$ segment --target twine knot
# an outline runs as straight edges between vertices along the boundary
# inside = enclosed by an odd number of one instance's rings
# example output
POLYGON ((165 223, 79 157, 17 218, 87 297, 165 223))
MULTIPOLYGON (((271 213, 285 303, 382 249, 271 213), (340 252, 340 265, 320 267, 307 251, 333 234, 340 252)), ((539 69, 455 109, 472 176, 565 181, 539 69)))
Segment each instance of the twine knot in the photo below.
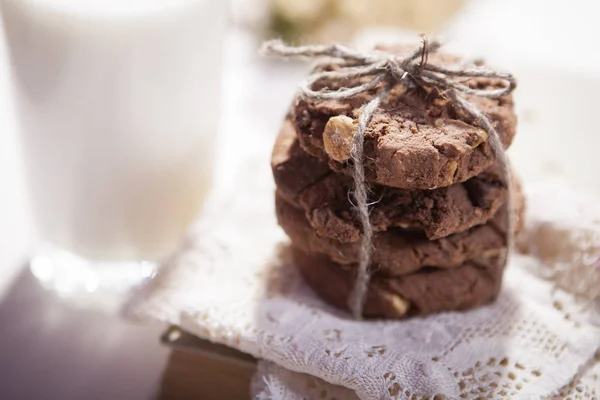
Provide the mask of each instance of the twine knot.
POLYGON ((361 319, 370 276, 369 266, 371 262, 373 230, 369 217, 368 185, 365 179, 363 145, 365 132, 376 111, 395 85, 401 83, 407 86, 416 86, 426 89, 436 89, 447 96, 457 110, 462 111, 465 116, 488 133, 490 147, 501 169, 502 176, 509 189, 507 232, 505 258, 512 244, 513 226, 513 218, 511 206, 511 181, 508 161, 500 138, 489 119, 475 106, 465 99, 464 95, 472 95, 480 97, 497 98, 510 94, 516 88, 516 81, 512 74, 493 70, 474 65, 457 68, 447 68, 430 64, 428 60, 430 54, 438 51, 442 43, 438 40, 430 41, 423 35, 421 45, 406 57, 402 57, 382 51, 361 52, 339 45, 314 45, 294 47, 288 46, 277 40, 265 42, 262 48, 262 53, 267 56, 294 59, 337 61, 339 69, 331 71, 314 71, 300 86, 300 95, 305 98, 315 100, 344 99, 379 88, 377 95, 363 106, 359 118, 358 128, 351 154, 353 168, 355 208, 359 216, 363 232, 358 270, 354 290, 348 304, 355 318, 361 319), (505 83, 501 88, 472 88, 467 84, 470 78, 488 78, 497 79, 505 83), (334 90, 326 87, 314 90, 312 85, 321 80, 347 82, 354 81, 355 85, 334 90))
POLYGON ((429 55, 438 51, 442 43, 438 40, 430 41, 424 37, 421 45, 406 57, 402 57, 381 51, 361 52, 339 45, 318 45, 291 47, 278 40, 269 41, 263 44, 262 53, 268 56, 289 59, 321 60, 338 61, 340 68, 335 71, 318 71, 313 73, 300 85, 301 95, 310 99, 344 99, 375 88, 382 83, 392 84, 407 80, 426 88, 436 88, 443 92, 456 92, 483 97, 496 98, 510 94, 516 88, 516 81, 512 74, 480 67, 446 68, 428 63, 429 55), (316 91, 312 89, 314 83, 321 80, 341 80, 346 81, 361 77, 372 77, 368 82, 350 87, 334 90, 323 88, 316 91), (467 82, 469 78, 492 78, 501 80, 506 83, 504 87, 479 89, 468 86, 467 82))

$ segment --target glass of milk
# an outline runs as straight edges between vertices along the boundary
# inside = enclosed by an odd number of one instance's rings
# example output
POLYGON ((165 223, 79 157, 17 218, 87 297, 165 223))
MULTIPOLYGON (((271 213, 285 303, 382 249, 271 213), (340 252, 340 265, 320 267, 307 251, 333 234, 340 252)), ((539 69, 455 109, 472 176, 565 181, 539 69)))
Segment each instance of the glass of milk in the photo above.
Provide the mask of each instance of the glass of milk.
POLYGON ((211 184, 213 147, 218 128, 220 103, 222 43, 227 19, 227 2, 222 0, 0 0, 12 74, 25 167, 30 186, 34 215, 46 247, 32 259, 31 270, 46 285, 65 297, 95 299, 104 304, 154 273, 155 263, 175 249, 185 229, 199 212, 211 184))

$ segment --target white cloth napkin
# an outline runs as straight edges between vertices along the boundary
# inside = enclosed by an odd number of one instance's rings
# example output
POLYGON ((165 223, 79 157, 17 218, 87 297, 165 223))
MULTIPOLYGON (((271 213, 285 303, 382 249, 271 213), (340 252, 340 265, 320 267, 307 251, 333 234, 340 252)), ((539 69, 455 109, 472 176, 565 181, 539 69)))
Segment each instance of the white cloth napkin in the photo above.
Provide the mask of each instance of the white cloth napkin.
MULTIPOLYGON (((503 296, 507 293, 508 286, 513 290, 520 286, 529 296, 518 296, 519 301, 533 301, 543 317, 551 313, 558 317, 554 330, 559 332, 563 329, 564 321, 582 317, 588 327, 600 324, 600 217, 600 208, 594 199, 552 187, 546 186, 529 190, 529 219, 525 233, 519 237, 519 248, 534 255, 537 259, 520 256, 513 263, 507 274, 503 296), (575 315, 563 308, 567 304, 574 306, 575 315), (525 271, 546 279, 545 283, 525 271), (539 297, 542 292, 546 293, 545 298, 539 297), (550 311, 551 307, 560 312, 550 311), (560 286, 565 291, 555 289, 560 286)), ((558 382, 548 385, 533 381, 528 389, 516 381, 521 379, 526 380, 533 371, 520 365, 484 365, 480 380, 468 390, 463 390, 460 398, 474 398, 557 399, 597 399, 600 395, 600 351, 580 367, 569 383, 559 388, 558 382), (492 372, 498 386, 494 390, 484 389, 492 382, 482 378, 492 372)), ((272 362, 262 360, 259 365, 253 384, 253 391, 258 399, 294 399, 317 398, 358 399, 357 394, 342 386, 330 384, 323 380, 307 374, 293 372, 272 362)), ((551 341, 548 331, 533 328, 535 319, 524 321, 517 328, 503 339, 514 346, 522 340, 521 336, 538 343, 551 341)), ((541 352, 532 352, 528 355, 521 354, 517 358, 527 357, 540 358, 550 356, 548 346, 544 345, 541 352)), ((573 351, 568 339, 559 346, 566 351, 573 351)), ((494 318, 490 314, 483 322, 484 327, 494 318)), ((473 345, 471 351, 479 352, 482 345, 473 345)), ((553 375, 556 380, 567 370, 562 370, 553 375)), ((494 343, 501 339, 496 334, 492 334, 494 343)), ((594 340, 597 344, 600 339, 597 335, 594 340)), ((497 309, 497 304, 488 308, 497 309)))
MULTIPOLYGON (((432 398, 434 394, 445 394, 447 398, 584 399, 600 398, 600 368, 594 357, 600 345, 600 331, 593 301, 598 295, 600 278, 597 266, 600 252, 600 205, 561 189, 545 188, 528 192, 528 225, 518 247, 532 254, 513 257, 506 272, 502 293, 495 303, 470 312, 441 314, 402 321, 352 321, 346 314, 324 304, 304 283, 296 271, 285 260, 284 246, 288 239, 276 225, 273 207, 273 187, 268 161, 274 133, 291 99, 295 84, 304 75, 303 68, 267 65, 255 59, 255 44, 234 42, 226 87, 231 103, 226 106, 223 146, 217 169, 219 186, 205 208, 205 216, 191 229, 180 250, 164 265, 158 276, 129 303, 127 312, 138 319, 176 324, 198 336, 239 349, 261 359, 252 391, 260 399, 366 399, 409 398, 408 394, 432 398)), ((533 88, 532 82, 546 83, 548 79, 537 72, 523 77, 518 104, 532 104, 545 111, 544 117, 530 121, 522 117, 521 143, 528 144, 526 137, 555 141, 560 149, 566 148, 563 133, 568 130, 579 152, 551 152, 546 146, 535 152, 511 150, 514 160, 527 179, 556 175, 556 170, 545 167, 559 155, 574 171, 566 182, 576 182, 579 187, 597 186, 595 176, 582 174, 595 159, 580 149, 594 149, 590 141, 595 137, 579 127, 567 130, 550 117, 557 115, 569 126, 580 120, 593 127, 593 114, 568 105, 593 84, 574 86, 575 97, 561 89, 553 97, 533 88), (578 145, 577 138, 586 142, 587 146, 578 145), (543 101, 556 98, 556 104, 543 101), (528 164, 541 167, 527 169, 528 164)))
POLYGON ((581 257, 581 247, 588 254, 600 254, 600 245, 579 234, 585 230, 590 238, 600 233, 599 220, 590 221, 585 207, 573 206, 577 201, 547 190, 528 195, 530 219, 526 232, 533 233, 543 223, 546 229, 545 239, 561 236, 564 247, 547 249, 532 236, 530 240, 540 258, 514 255, 507 269, 501 295, 493 304, 468 312, 451 312, 401 321, 353 321, 347 314, 327 305, 316 296, 286 259, 286 237, 276 223, 273 204, 273 186, 268 163, 268 146, 257 146, 257 151, 240 162, 234 184, 215 192, 207 207, 206 216, 193 227, 181 249, 167 262, 154 280, 148 284, 128 306, 128 313, 136 318, 170 323, 200 337, 230 346, 273 363, 261 366, 254 389, 258 398, 285 399, 308 398, 343 399, 350 393, 361 399, 433 398, 437 394, 450 398, 502 398, 537 399, 574 393, 587 400, 600 392, 593 358, 600 345, 600 329, 593 324, 593 287, 587 292, 569 285, 579 276, 598 280, 597 259, 581 257), (554 225, 555 202, 573 213, 554 225), (583 301, 570 294, 570 290, 578 292, 583 301), (558 264, 562 274, 552 274, 558 264), (553 279, 566 274, 570 279, 553 279), (546 279, 536 277, 542 270, 546 279))

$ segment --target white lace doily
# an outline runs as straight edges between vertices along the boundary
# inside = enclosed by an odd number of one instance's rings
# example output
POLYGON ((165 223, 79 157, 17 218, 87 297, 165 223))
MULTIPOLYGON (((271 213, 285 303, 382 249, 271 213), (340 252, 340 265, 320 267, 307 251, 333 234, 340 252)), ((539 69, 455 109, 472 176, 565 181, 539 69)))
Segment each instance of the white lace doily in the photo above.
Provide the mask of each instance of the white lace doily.
MULTIPOLYGON (((205 218, 193 227, 180 251, 169 260, 158 275, 128 306, 129 314, 141 319, 168 322, 202 338, 225 344, 279 365, 264 367, 255 387, 260 396, 275 399, 313 398, 340 399, 352 392, 361 399, 441 398, 488 399, 536 399, 572 393, 572 398, 588 399, 599 396, 597 371, 592 360, 600 344, 600 329, 592 323, 591 302, 577 302, 569 292, 556 288, 555 281, 539 279, 533 272, 546 271, 558 265, 547 255, 544 264, 532 257, 514 256, 508 266, 502 291, 496 303, 468 312, 452 312, 401 321, 352 321, 348 315, 325 304, 307 287, 295 269, 286 262, 285 249, 286 237, 276 224, 273 208, 273 185, 264 153, 238 169, 234 193, 225 189, 215 193, 208 206, 205 218), (324 386, 322 380, 348 389, 324 386)), ((562 269, 573 255, 580 254, 581 242, 573 240, 559 252, 562 269)), ((588 262, 572 264, 573 269, 588 268, 588 262)), ((534 218, 552 220, 552 215, 537 216, 532 212, 534 218)), ((549 228, 548 236, 565 231, 549 228)), ((528 233, 537 226, 534 219, 528 227, 528 233)), ((538 204, 530 204, 530 209, 539 210, 538 204)), ((569 290, 569 284, 561 281, 561 286, 569 290)), ((530 200, 544 199, 543 194, 530 200)), ((569 275, 579 276, 574 269, 569 275)))
MULTIPOLYGON (((258 363, 258 368, 252 383, 252 390, 257 400, 294 400, 317 399, 359 400, 356 393, 344 387, 331 384, 307 374, 293 372, 279 366, 272 362, 263 360, 258 363)), ((591 400, 598 399, 598 388, 600 376, 600 359, 596 358, 592 367, 584 369, 580 375, 570 384, 562 388, 557 394, 547 398, 554 400, 567 400, 584 399, 591 400)), ((485 398, 482 394, 481 399, 492 399, 499 398, 494 395, 485 398)), ((533 395, 532 399, 539 399, 545 397, 533 395)), ((514 399, 524 399, 520 395, 516 395, 514 399)))
POLYGON ((523 252, 539 258, 542 262, 538 264, 541 268, 530 270, 535 274, 554 282, 560 287, 574 294, 586 302, 600 298, 600 203, 594 198, 570 191, 560 190, 552 186, 529 187, 527 194, 529 204, 527 228, 519 238, 517 246, 523 252))

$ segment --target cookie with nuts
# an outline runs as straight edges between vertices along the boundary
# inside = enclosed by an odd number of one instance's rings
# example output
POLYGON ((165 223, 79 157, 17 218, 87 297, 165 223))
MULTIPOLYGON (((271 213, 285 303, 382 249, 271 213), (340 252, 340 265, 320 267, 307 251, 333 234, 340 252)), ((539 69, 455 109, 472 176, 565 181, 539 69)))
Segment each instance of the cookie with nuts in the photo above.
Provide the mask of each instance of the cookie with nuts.
MULTIPOLYGON (((370 280, 363 315, 372 318, 390 318, 399 319, 411 316, 428 314, 448 310, 465 310, 474 308, 492 301, 497 295, 500 289, 504 264, 499 256, 468 261, 453 269, 431 268, 396 277, 385 277, 376 272, 370 280)), ((322 298, 329 303, 339 308, 348 309, 348 299, 354 287, 355 266, 337 264, 324 254, 309 254, 297 248, 290 248, 294 263, 300 270, 307 284, 322 298)))
MULTIPOLYGON (((493 167, 483 173, 464 182, 433 190, 406 190, 374 184, 370 185, 371 222, 375 231, 380 232, 398 228, 423 233, 432 240, 465 230, 488 221, 507 200, 508 189, 497 168, 493 167)), ((310 155, 301 149, 293 124, 287 119, 280 132, 274 147, 271 163, 279 194, 304 210, 305 216, 317 234, 346 243, 358 241, 361 233, 360 225, 356 211, 351 202, 352 177, 330 170, 326 162, 310 155)), ((344 141, 349 137, 339 133, 324 136, 324 143, 344 141)))
MULTIPOLYGON (((429 240, 422 233, 412 232, 400 229, 392 229, 374 234, 373 241, 372 268, 377 269, 382 275, 397 276, 415 272, 423 268, 433 266, 446 269, 455 268, 470 260, 501 255, 506 249, 507 216, 508 212, 507 207, 503 206, 492 219, 485 224, 476 226, 468 230, 435 240, 429 240)), ((337 240, 318 234, 307 220, 303 209, 288 201, 280 195, 276 195, 276 213, 279 224, 290 238, 293 245, 310 254, 324 254, 338 264, 349 265, 357 263, 360 258, 361 241, 342 243, 337 240)), ((519 191, 514 205, 517 222, 514 230, 519 230, 524 207, 524 202, 519 191)))
MULTIPOLYGON (((477 121, 471 121, 457 110, 441 91, 433 89, 424 89, 417 84, 408 82, 396 85, 377 110, 364 135, 364 160, 366 179, 371 182, 403 189, 430 189, 447 186, 465 181, 492 167, 496 161, 488 142, 488 134, 479 126, 477 121)), ((310 154, 328 162, 331 168, 352 175, 352 144, 362 106, 372 99, 376 91, 367 93, 361 93, 348 99, 310 100, 298 97, 292 110, 292 119, 302 147, 310 154)), ((508 147, 512 141, 516 128, 516 118, 511 95, 495 99, 466 95, 467 100, 488 116, 497 131, 504 146, 508 147)), ((431 63, 450 68, 456 66, 461 60, 452 56, 434 53, 430 58, 431 63)), ((487 78, 473 78, 467 83, 474 88, 500 87, 505 84, 501 81, 487 78)), ((355 86, 357 82, 349 82, 337 80, 324 80, 315 82, 315 89, 326 87, 332 89, 355 86)), ((340 66, 333 63, 317 67, 333 71, 340 66)), ((387 50, 402 53, 401 48, 387 50)))

